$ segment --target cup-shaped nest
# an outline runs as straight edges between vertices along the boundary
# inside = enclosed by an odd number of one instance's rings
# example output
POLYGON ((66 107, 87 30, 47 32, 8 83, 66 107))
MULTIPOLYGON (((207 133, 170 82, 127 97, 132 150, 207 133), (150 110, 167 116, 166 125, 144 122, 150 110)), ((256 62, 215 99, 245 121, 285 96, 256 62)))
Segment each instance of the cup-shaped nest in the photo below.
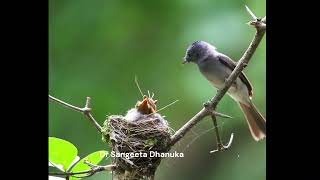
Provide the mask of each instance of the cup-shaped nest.
POLYGON ((167 153, 170 149, 170 145, 169 147, 171 131, 166 120, 158 113, 143 114, 136 108, 129 110, 126 116, 116 115, 112 115, 108 117, 104 124, 103 131, 103 139, 108 139, 112 147, 113 154, 115 154, 114 161, 118 167, 116 173, 128 176, 126 179, 140 179, 154 175, 156 169, 160 163, 161 159, 159 156, 151 157, 150 154, 160 153, 167 153))

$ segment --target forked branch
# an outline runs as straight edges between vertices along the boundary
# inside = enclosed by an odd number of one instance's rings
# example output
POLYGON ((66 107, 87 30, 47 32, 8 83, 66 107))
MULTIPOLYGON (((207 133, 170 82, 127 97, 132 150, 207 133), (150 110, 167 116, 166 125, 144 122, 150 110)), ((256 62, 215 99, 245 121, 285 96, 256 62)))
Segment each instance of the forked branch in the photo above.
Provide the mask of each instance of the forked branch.
POLYGON ((50 95, 49 96, 49 100, 53 101, 54 102, 58 103, 70 109, 83 113, 96 128, 101 134, 102 132, 102 128, 91 114, 90 101, 91 100, 89 96, 88 98, 87 96, 85 106, 82 108, 72 105, 61 100, 50 95))

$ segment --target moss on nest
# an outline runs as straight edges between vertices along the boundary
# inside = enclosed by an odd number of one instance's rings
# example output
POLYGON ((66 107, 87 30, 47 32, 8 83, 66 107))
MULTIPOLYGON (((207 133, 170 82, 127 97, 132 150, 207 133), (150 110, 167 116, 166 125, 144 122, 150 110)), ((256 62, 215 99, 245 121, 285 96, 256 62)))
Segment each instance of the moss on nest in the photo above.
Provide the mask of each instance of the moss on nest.
POLYGON ((144 179, 154 175, 155 171, 160 163, 162 157, 149 157, 151 151, 161 153, 165 153, 170 150, 170 146, 169 146, 171 131, 166 120, 158 113, 152 113, 154 114, 141 115, 137 120, 131 121, 120 115, 113 115, 108 117, 104 124, 103 131, 103 141, 109 141, 113 151, 116 153, 146 153, 148 157, 115 157, 114 161, 118 167, 116 174, 119 176, 118 179, 144 179))

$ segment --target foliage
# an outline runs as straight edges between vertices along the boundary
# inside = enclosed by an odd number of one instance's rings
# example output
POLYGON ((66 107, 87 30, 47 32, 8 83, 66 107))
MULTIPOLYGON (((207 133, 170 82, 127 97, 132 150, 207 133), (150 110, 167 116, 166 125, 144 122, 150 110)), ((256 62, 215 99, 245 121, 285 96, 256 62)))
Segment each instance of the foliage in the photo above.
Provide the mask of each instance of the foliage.
MULTIPOLYGON (((85 165, 84 161, 88 161, 93 164, 98 164, 103 159, 108 152, 103 150, 94 152, 81 159, 77 156, 78 151, 76 147, 71 143, 65 140, 53 137, 49 137, 49 166, 52 166, 63 172, 79 172, 89 170, 90 168, 86 163, 85 165)), ((72 177, 69 179, 82 179, 80 178, 72 177)))

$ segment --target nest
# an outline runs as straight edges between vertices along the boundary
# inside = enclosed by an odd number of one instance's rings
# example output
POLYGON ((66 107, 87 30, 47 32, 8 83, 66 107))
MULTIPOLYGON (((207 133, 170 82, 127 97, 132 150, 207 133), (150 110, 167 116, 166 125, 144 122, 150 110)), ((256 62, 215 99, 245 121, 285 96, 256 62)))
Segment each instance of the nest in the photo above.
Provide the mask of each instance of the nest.
POLYGON ((104 132, 103 139, 109 140, 113 152, 116 157, 114 157, 114 162, 118 167, 116 174, 126 177, 118 179, 144 179, 153 176, 161 160, 161 157, 150 157, 150 153, 165 153, 170 150, 170 146, 169 146, 171 131, 166 120, 158 113, 146 114, 148 115, 139 114, 136 109, 131 109, 125 117, 120 115, 113 115, 108 117, 104 124, 103 130, 104 132), (124 156, 125 154, 130 155, 132 156, 124 156), (140 155, 148 155, 146 157, 140 155), (122 155, 119 157, 116 155, 122 155), (129 117, 134 117, 133 119, 129 117))

